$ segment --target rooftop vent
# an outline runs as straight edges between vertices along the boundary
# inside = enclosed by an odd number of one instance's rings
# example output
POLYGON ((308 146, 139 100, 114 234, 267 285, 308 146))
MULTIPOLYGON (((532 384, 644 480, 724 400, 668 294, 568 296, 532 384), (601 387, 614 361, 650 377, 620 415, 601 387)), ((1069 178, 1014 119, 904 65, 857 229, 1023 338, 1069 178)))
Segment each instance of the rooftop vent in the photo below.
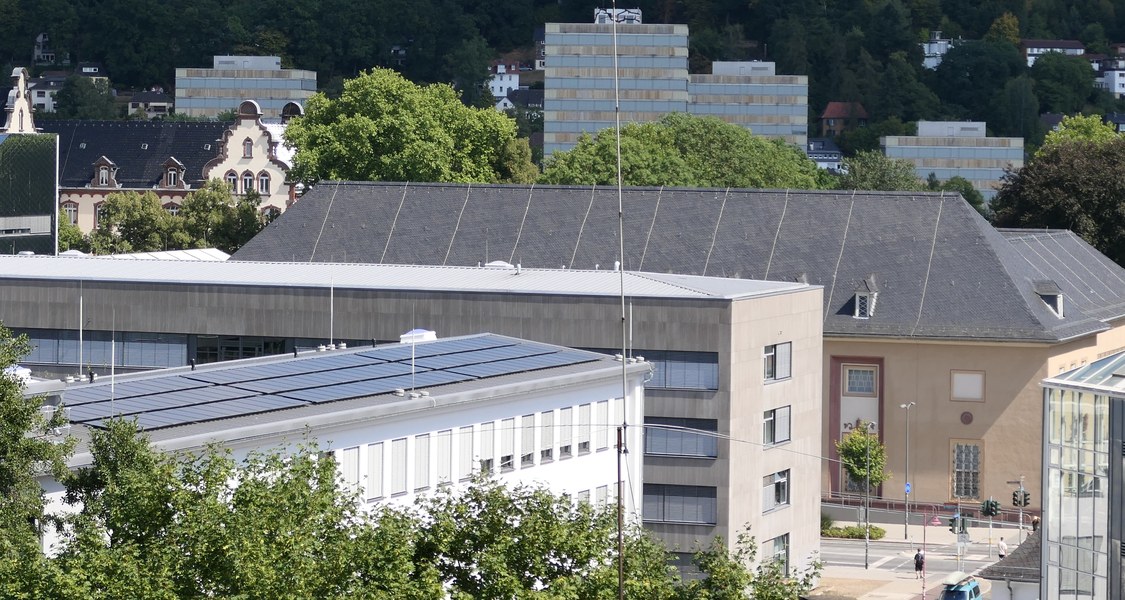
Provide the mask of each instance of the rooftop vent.
POLYGON ((430 330, 420 329, 414 329, 412 330, 400 335, 400 343, 405 344, 428 341, 432 341, 437 339, 436 332, 430 330))

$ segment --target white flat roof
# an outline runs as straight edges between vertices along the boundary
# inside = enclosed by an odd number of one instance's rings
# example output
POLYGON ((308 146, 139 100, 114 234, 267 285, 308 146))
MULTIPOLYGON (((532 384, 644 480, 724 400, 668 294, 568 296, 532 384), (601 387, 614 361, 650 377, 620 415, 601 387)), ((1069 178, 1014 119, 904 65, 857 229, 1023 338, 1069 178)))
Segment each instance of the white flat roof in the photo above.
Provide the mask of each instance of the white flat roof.
MULTIPOLYGON (((358 263, 285 263, 222 261, 120 260, 106 257, 72 256, 10 256, 0 256, 0 279, 23 279, 248 286, 303 287, 413 291, 465 292, 556 295, 616 296, 620 293, 621 277, 616 270, 531 269, 512 267, 484 267, 362 264, 358 263)), ((790 293, 818 287, 810 284, 626 271, 624 278, 625 296, 636 297, 713 299, 734 299, 790 293)))

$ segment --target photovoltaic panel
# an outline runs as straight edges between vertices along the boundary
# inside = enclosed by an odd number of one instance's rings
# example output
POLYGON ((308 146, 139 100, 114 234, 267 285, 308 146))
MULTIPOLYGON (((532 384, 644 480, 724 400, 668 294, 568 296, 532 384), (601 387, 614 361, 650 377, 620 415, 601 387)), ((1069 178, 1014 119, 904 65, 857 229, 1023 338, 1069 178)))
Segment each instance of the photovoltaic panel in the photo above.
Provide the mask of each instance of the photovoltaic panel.
MULTIPOLYGON (((367 381, 287 392, 283 394, 288 397, 316 403, 324 403, 347 399, 390 393, 397 389, 410 390, 412 380, 410 374, 371 381, 367 381)), ((415 375, 414 386, 418 389, 463 381, 472 380, 471 376, 445 371, 433 371, 425 373, 425 378, 415 375)))
POLYGON ((190 406, 256 395, 252 392, 223 386, 209 386, 204 388, 172 392, 165 394, 127 398, 117 398, 70 408, 70 419, 75 423, 104 417, 110 414, 125 415, 185 406, 190 406))
POLYGON ((108 400, 112 394, 115 398, 124 398, 163 393, 175 390, 195 389, 207 387, 207 384, 188 380, 179 376, 128 380, 111 386, 103 379, 94 385, 87 386, 77 385, 68 388, 65 394, 65 399, 67 406, 76 406, 87 403, 108 400))
POLYGON ((416 365, 428 368, 439 369, 452 368, 460 366, 513 358, 552 353, 558 350, 547 346, 534 346, 526 344, 519 344, 460 353, 439 355, 415 360, 416 365))
MULTIPOLYGON (((307 403, 298 400, 277 396, 254 396, 256 397, 236 399, 202 405, 190 406, 147 412, 137 415, 138 423, 143 429, 153 429, 248 415, 302 406, 307 403)), ((104 426, 104 421, 88 423, 95 426, 104 426)))
POLYGON ((450 370, 480 378, 497 376, 533 370, 563 366, 598 360, 586 354, 574 352, 558 352, 552 354, 532 356, 459 367, 450 370))
POLYGON ((461 339, 413 344, 402 344, 374 349, 363 352, 359 354, 388 361, 396 361, 407 360, 411 359, 412 345, 415 359, 422 357, 471 351, 504 346, 515 345, 515 341, 494 336, 483 336, 461 339))
POLYGON ((346 383, 390 377, 410 372, 410 365, 398 363, 379 363, 366 366, 337 370, 324 373, 308 373, 300 375, 239 383, 235 384, 238 388, 266 393, 280 393, 307 388, 346 383))
POLYGON ((198 381, 217 384, 238 383, 263 379, 362 366, 384 362, 375 358, 358 354, 348 354, 335 356, 308 356, 288 361, 248 367, 225 369, 187 374, 187 378, 198 381))

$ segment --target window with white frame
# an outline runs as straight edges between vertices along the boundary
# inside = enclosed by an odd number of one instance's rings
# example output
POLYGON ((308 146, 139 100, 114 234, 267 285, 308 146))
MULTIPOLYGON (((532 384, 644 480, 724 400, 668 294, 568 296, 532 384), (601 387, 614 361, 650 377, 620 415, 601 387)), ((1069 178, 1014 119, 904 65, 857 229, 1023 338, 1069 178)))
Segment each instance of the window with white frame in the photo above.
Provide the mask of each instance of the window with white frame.
POLYGON ((875 396, 877 392, 877 385, 876 368, 869 366, 844 366, 844 373, 845 395, 852 396, 875 396))
POLYGON ((336 451, 336 456, 338 463, 338 468, 343 486, 349 491, 357 490, 360 482, 359 463, 359 446, 343 449, 336 451))
POLYGON ((985 373, 982 371, 951 371, 951 401, 984 402, 984 389, 985 373))
POLYGON ((791 406, 781 407, 764 411, 763 416, 763 444, 767 446, 787 442, 791 439, 791 406))
POLYGON ((780 563, 783 573, 788 574, 789 568, 789 534, 784 534, 765 542, 762 549, 776 562, 780 563))
POLYGON ((415 491, 419 491, 424 490, 430 487, 430 434, 421 434, 414 437, 414 485, 415 491))
POLYGON ((585 454, 590 452, 590 442, 591 408, 591 404, 583 404, 578 407, 578 425, 576 434, 577 454, 585 454))
POLYGON ((173 187, 177 186, 179 179, 179 171, 174 168, 167 168, 166 183, 167 187, 173 187))
POLYGON ((385 494, 383 477, 384 467, 384 446, 382 442, 367 445, 367 497, 370 499, 382 498, 385 494))
POLYGON ((499 434, 501 439, 501 450, 500 467, 502 472, 510 471, 515 468, 514 460, 516 427, 514 418, 509 418, 501 421, 499 434))
POLYGON ((246 138, 243 143, 243 158, 252 158, 253 154, 253 142, 250 138, 246 138))
POLYGON ((100 186, 108 186, 110 178, 110 172, 109 167, 103 166, 98 169, 98 182, 100 186))
POLYGON ((549 462, 553 460, 554 456, 554 451, 555 415, 553 411, 540 413, 541 424, 540 433, 540 462, 549 462))
POLYGON ((704 524, 712 525, 716 523, 717 511, 716 488, 707 486, 694 486, 646 483, 643 487, 643 520, 653 522, 704 524))
POLYGON ((474 434, 472 425, 459 428, 457 438, 456 477, 458 481, 463 481, 469 479, 472 474, 472 467, 474 454, 473 449, 474 434))
POLYGON ((857 292, 855 295, 855 303, 854 317, 863 319, 870 318, 874 314, 877 296, 877 293, 867 292, 857 292))
POLYGON ((608 433, 609 405, 608 401, 601 401, 596 404, 596 411, 594 427, 595 440, 595 446, 597 450, 602 450, 608 448, 608 433))
POLYGON ((535 415, 523 415, 521 419, 520 431, 521 435, 521 444, 520 449, 521 459, 520 464, 521 468, 534 466, 535 460, 535 415))
POLYGON ((228 171, 224 178, 232 193, 237 193, 238 187, 238 175, 233 171, 228 171))
POLYGON ((790 504, 789 476, 790 470, 785 470, 763 477, 763 484, 762 507, 763 512, 768 512, 790 504))
POLYGON ((573 432, 573 410, 570 406, 559 410, 559 458, 562 459, 570 458, 573 454, 572 446, 573 432))
POLYGON ((265 196, 270 194, 270 175, 266 172, 259 172, 258 179, 258 190, 259 194, 265 196))
POLYGON ((444 430, 438 432, 434 441, 434 449, 436 470, 435 475, 437 484, 441 485, 452 481, 452 430, 444 430))
POLYGON ((72 201, 66 201, 61 204, 61 209, 68 222, 73 225, 77 223, 79 208, 78 204, 72 201))
POLYGON ((405 494, 407 491, 407 438, 400 438, 392 441, 391 446, 391 494, 396 495, 405 494))
POLYGON ((494 467, 495 447, 494 422, 488 422, 480 425, 480 444, 479 459, 480 471, 483 473, 491 473, 494 467))
POLYGON ((670 418, 660 417, 645 417, 645 453, 652 455, 682 456, 712 458, 717 457, 717 419, 670 418))
POLYGON ((791 343, 787 342, 785 343, 777 344, 766 346, 764 350, 764 380, 769 381, 788 379, 791 375, 791 343))
POLYGON ((590 492, 587 488, 587 490, 581 490, 576 494, 576 498, 579 503, 584 503, 589 504, 590 498, 590 492))
POLYGON ((165 212, 171 216, 175 216, 179 215, 180 211, 180 205, 174 202, 170 202, 163 205, 165 212))
POLYGON ((602 485, 604 486, 598 486, 595 491, 596 497, 596 506, 600 508, 604 508, 607 504, 608 498, 608 486, 602 485))
POLYGON ((94 224, 95 229, 105 226, 108 220, 108 205, 104 201, 95 205, 94 216, 95 217, 94 224))
POLYGON ((243 173, 242 178, 242 193, 247 194, 254 190, 254 183, 255 179, 253 174, 247 171, 243 173))
POLYGON ((980 495, 980 485, 982 461, 982 446, 980 441, 951 441, 951 466, 952 498, 978 499, 980 495))

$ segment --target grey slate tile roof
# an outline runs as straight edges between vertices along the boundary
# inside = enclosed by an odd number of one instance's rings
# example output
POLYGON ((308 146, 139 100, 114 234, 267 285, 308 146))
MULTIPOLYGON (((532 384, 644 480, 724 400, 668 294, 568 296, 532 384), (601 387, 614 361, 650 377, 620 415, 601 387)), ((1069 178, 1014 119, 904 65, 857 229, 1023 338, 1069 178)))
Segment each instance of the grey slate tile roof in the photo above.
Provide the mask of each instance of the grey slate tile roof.
POLYGON ((1040 581, 1041 571, 1041 532, 1036 531, 1029 534, 1022 543, 1003 559, 986 568, 980 573, 980 577, 993 581, 1002 581, 1007 580, 1032 583, 1040 581))
MULTIPOLYGON (((623 192, 627 270, 785 281, 802 280, 825 287, 825 334, 829 336, 890 337, 1057 342, 1108 329, 1104 321, 1125 315, 1125 272, 1067 231, 1028 237, 997 231, 957 194, 921 193, 629 188, 623 192), (872 275, 879 289, 873 318, 854 319, 854 293, 872 275), (1065 296, 1064 318, 1059 318, 1035 291, 1037 283, 1054 280, 1065 296)), ((617 191, 608 187, 324 182, 317 186, 234 255, 233 260, 468 265, 502 260, 530 267, 612 269, 618 251, 617 191)))
POLYGON ((222 134, 229 124, 218 122, 77 121, 73 120, 54 121, 42 121, 36 124, 43 132, 59 134, 59 152, 60 186, 65 188, 84 187, 94 178, 94 162, 104 155, 118 167, 116 181, 124 188, 150 188, 160 182, 163 175, 163 163, 173 156, 185 166, 184 180, 195 188, 203 183, 203 169, 207 162, 219 155, 222 134))

